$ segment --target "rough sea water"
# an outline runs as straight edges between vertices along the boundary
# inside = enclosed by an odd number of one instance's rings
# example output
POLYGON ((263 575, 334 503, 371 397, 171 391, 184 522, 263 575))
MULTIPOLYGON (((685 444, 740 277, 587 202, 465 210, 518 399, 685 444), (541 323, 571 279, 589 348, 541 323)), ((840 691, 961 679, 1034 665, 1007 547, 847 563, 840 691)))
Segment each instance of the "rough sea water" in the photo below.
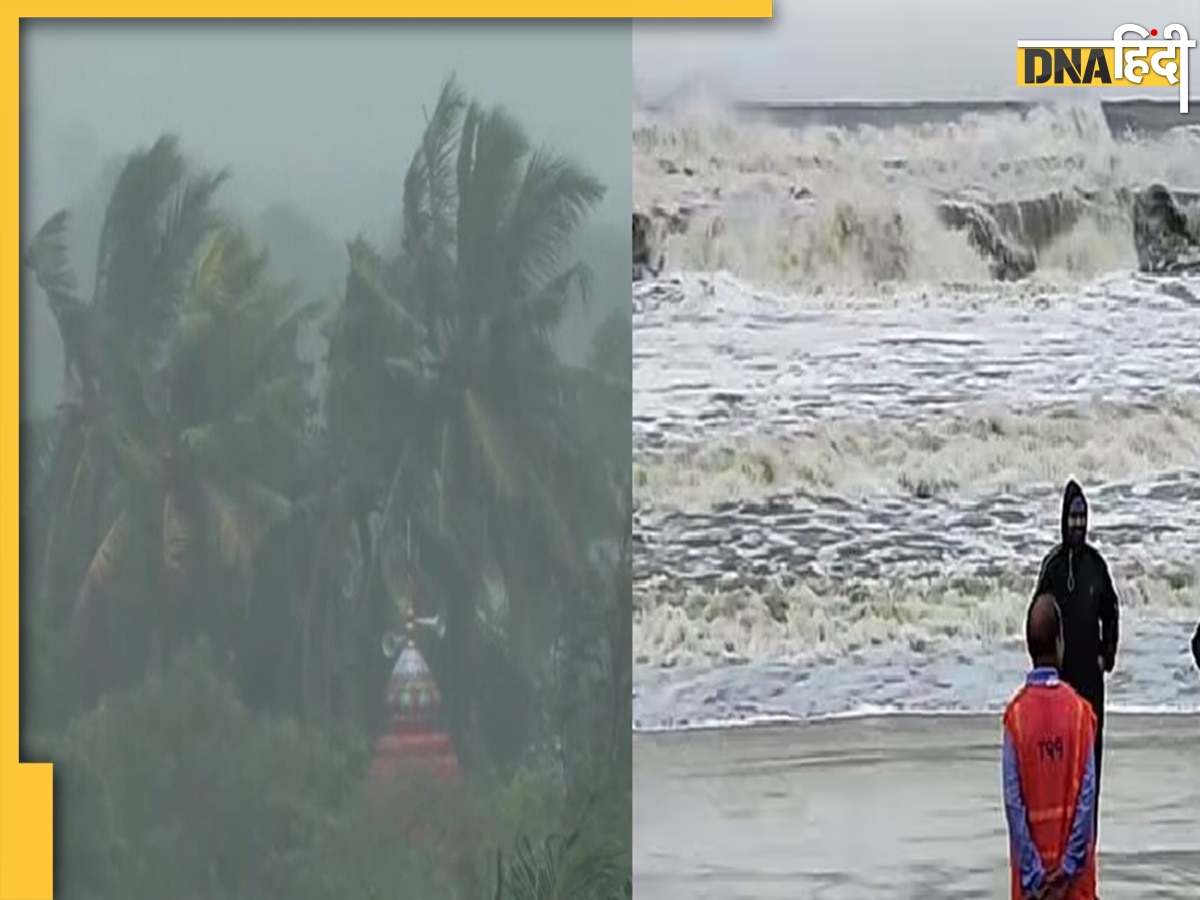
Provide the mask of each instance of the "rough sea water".
POLYGON ((1010 697, 1024 670, 1023 619, 1042 555, 1057 541, 1061 490, 1069 476, 1082 482, 1091 504, 1091 539, 1109 560, 1122 605, 1122 643, 1107 697, 1110 710, 1200 711, 1200 682, 1186 645, 1200 615, 1200 277, 1138 275, 1131 220, 1118 192, 1161 181, 1174 189, 1200 189, 1200 134, 1182 128, 1153 137, 1113 137, 1098 108, 1072 107, 884 129, 785 129, 705 107, 639 115, 633 133, 635 207, 653 214, 667 265, 656 277, 634 283, 635 728, 655 730, 893 711, 996 711, 1010 697), (1021 225, 1036 236, 1036 271, 1021 280, 998 282, 987 260, 937 214, 946 199, 1016 200, 1056 193, 1090 198, 1082 215, 1021 225))

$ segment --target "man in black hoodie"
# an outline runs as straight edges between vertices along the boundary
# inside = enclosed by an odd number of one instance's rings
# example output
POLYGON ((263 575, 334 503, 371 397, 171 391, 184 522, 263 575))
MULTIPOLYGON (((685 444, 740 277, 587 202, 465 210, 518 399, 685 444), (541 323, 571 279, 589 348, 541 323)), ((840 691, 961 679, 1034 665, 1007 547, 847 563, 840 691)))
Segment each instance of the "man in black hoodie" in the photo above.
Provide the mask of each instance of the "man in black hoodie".
POLYGON ((1092 707, 1097 717, 1095 742, 1096 826, 1097 832, 1103 738, 1105 675, 1113 670, 1118 645, 1119 603, 1106 562, 1099 552, 1087 542, 1088 506, 1082 488, 1071 479, 1064 488, 1061 517, 1061 541, 1043 560, 1034 596, 1050 593, 1056 598, 1063 617, 1064 650, 1060 674, 1092 707))
POLYGON ((1199 621, 1191 643, 1191 649, 1195 663, 1198 669, 1200 669, 1200 623, 1199 621))

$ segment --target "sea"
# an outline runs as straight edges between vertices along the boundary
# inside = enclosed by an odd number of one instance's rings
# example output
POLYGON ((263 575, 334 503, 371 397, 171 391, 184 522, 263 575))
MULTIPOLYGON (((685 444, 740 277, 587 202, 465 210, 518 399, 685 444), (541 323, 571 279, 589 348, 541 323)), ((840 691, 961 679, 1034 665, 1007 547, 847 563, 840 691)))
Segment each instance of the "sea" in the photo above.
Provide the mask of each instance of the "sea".
POLYGON ((889 124, 779 121, 706 101, 634 113, 634 205, 660 223, 665 268, 633 285, 634 729, 657 731, 886 714, 942 715, 1000 710, 1025 670, 1023 618, 1043 555, 1058 541, 1061 492, 1068 477, 1082 483, 1091 506, 1091 540, 1109 562, 1121 603, 1121 645, 1108 692, 1109 712, 1200 713, 1200 680, 1187 645, 1200 617, 1200 277, 1140 275, 1128 210, 1103 198, 1154 182, 1192 191, 1200 188, 1200 133, 1193 125, 1146 134, 1115 134, 1098 103, 969 112, 947 119, 913 113, 889 124), (941 223, 935 205, 948 196, 1020 200, 1055 192, 1101 198, 1038 251, 1036 272, 1020 281, 999 282, 965 236, 941 223))

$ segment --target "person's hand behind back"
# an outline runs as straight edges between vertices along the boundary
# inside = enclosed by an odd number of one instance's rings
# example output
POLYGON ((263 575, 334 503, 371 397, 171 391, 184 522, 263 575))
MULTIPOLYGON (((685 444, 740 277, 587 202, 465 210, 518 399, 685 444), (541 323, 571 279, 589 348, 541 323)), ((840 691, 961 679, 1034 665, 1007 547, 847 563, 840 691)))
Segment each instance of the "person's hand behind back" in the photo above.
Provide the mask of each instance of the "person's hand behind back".
POLYGON ((1066 900, 1070 882, 1061 870, 1057 869, 1045 878, 1039 891, 1033 894, 1031 900, 1066 900))

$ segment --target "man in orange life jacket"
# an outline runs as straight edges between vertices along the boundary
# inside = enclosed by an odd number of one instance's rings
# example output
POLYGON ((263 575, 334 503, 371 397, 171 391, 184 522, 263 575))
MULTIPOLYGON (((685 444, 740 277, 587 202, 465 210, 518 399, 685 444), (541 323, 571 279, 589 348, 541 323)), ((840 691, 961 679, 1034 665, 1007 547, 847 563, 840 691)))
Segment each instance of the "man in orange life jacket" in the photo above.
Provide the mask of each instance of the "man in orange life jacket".
POLYGON ((1005 710, 1002 760, 1005 810, 1010 840, 1011 900, 1095 900, 1096 873, 1094 833, 1096 788, 1095 749, 1096 717, 1089 704, 1057 676, 1063 653, 1062 616, 1052 595, 1040 594, 1029 607, 1026 625, 1027 643, 1033 666, 1021 688, 1005 710))
POLYGON ((1107 564, 1100 552, 1087 541, 1088 505, 1082 489, 1074 480, 1069 480, 1063 492, 1061 515, 1061 542, 1044 558, 1034 595, 1048 593, 1056 599, 1060 610, 1065 641, 1063 657, 1059 670, 1061 678, 1089 703, 1097 718, 1095 751, 1096 779, 1096 821, 1092 830, 1098 833, 1099 817, 1098 812, 1103 756, 1105 677, 1114 668, 1119 636, 1119 604, 1107 564))

